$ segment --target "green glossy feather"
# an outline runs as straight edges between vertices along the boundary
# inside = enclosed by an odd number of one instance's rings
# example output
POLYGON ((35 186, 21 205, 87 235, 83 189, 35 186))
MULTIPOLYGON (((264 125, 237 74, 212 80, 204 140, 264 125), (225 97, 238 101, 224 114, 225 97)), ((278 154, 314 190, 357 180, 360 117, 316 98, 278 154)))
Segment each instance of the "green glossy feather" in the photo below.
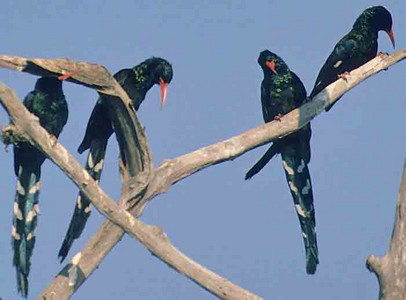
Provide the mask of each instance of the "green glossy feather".
MULTIPOLYGON (((153 85, 158 84, 161 77, 165 83, 170 83, 173 76, 172 66, 165 59, 153 57, 130 69, 122 69, 113 76, 123 88, 129 96, 135 109, 138 110, 146 95, 153 85)), ((79 154, 89 149, 89 152, 86 165, 86 169, 95 180, 99 182, 103 168, 105 154, 108 141, 113 132, 107 109, 104 105, 103 98, 100 97, 93 110, 88 123, 84 139, 78 149, 79 154)), ((58 255, 61 261, 65 259, 75 239, 79 238, 84 229, 88 218, 91 212, 91 201, 84 195, 79 192, 71 221, 58 255)))
MULTIPOLYGON (((281 153, 284 170, 288 184, 299 220, 305 245, 306 259, 306 272, 309 274, 314 274, 318 263, 318 251, 315 227, 315 219, 312 188, 311 180, 308 168, 308 164, 310 161, 310 142, 311 132, 310 123, 300 130, 289 135, 273 143, 273 144, 258 162, 254 165, 246 175, 246 179, 250 178, 261 170, 272 157, 277 153, 281 153)), ((258 61, 264 73, 264 78, 261 84, 261 98, 264 121, 267 122, 273 121, 278 115, 283 115, 300 106, 306 101, 306 91, 301 81, 296 74, 291 71, 283 60, 275 54, 267 50, 260 53, 258 61), (274 63, 275 67, 275 74, 266 64, 270 62, 274 63)))
MULTIPOLYGON (((356 20, 351 31, 340 40, 336 45, 318 74, 315 84, 310 96, 311 99, 326 87, 337 80, 339 75, 357 68, 374 58, 377 54, 378 46, 378 32, 383 29, 389 33, 392 28, 392 21, 391 14, 383 6, 376 6, 365 10, 356 20)), ((326 108, 327 112, 332 106, 326 108)))
MULTIPOLYGON (((30 259, 32 255, 35 244, 35 232, 39 207, 38 202, 40 185, 41 167, 46 157, 38 150, 28 143, 24 142, 14 146, 14 163, 15 173, 17 177, 17 188, 13 212, 12 243, 14 252, 13 263, 16 268, 17 276, 18 291, 26 298, 28 294, 28 279, 31 263, 30 259)), ((35 90, 29 93, 25 98, 23 103, 29 111, 38 117, 41 125, 51 134, 58 137, 67 121, 68 115, 68 106, 62 91, 62 84, 57 78, 42 77, 36 82, 35 90)))

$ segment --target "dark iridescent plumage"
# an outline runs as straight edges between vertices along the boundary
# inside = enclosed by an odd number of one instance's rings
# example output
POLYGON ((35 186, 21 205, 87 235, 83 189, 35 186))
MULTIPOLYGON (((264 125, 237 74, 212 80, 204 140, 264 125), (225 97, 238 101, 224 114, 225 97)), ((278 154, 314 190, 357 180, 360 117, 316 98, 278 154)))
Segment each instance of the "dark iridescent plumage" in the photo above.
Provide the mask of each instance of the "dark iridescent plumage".
MULTIPOLYGON (((275 141, 265 154, 246 175, 246 179, 250 178, 261 170, 270 159, 277 153, 281 153, 284 170, 300 223, 306 251, 306 271, 310 274, 314 274, 318 263, 318 252, 315 228, 315 216, 313 204, 313 198, 311 181, 308 166, 310 159, 310 147, 311 129, 310 123, 301 129, 279 140, 275 141)), ((266 50, 261 52, 258 61, 264 73, 264 78, 261 85, 261 98, 264 121, 269 122, 275 120, 278 116, 283 115, 300 106, 306 101, 306 91, 300 79, 288 67, 282 59, 272 52, 266 50)))
MULTIPOLYGON (((12 243, 14 251, 13 263, 16 267, 17 275, 18 289, 21 293, 23 297, 27 297, 28 291, 28 277, 31 263, 30 258, 32 255, 35 243, 35 237, 34 233, 37 223, 37 216, 39 212, 38 200, 40 185, 41 166, 46 158, 43 153, 38 150, 27 142, 22 142, 14 147, 14 163, 15 173, 17 177, 17 188, 13 212, 12 243)), ((35 90, 29 93, 25 98, 23 103, 29 111, 38 117, 41 125, 53 136, 58 137, 67 121, 68 117, 68 107, 62 89, 62 82, 53 77, 42 77, 36 81, 35 90)))
MULTIPOLYGON (((376 6, 367 9, 358 17, 353 26, 352 30, 339 41, 321 69, 316 80, 315 85, 309 97, 312 98, 329 85, 338 79, 338 75, 348 72, 359 67, 375 57, 377 55, 378 43, 378 31, 383 30, 387 32, 394 46, 395 44, 392 28, 392 18, 390 13, 383 6, 376 6)), ((327 111, 333 106, 331 105, 325 109, 327 111)))
MULTIPOLYGON (((122 69, 113 76, 123 88, 131 99, 135 109, 138 110, 147 93, 152 86, 156 84, 160 84, 162 94, 161 107, 165 101, 167 85, 171 82, 173 74, 172 67, 164 58, 153 57, 130 69, 122 69)), ((93 110, 87 126, 85 136, 77 151, 81 153, 89 149, 89 153, 86 166, 86 169, 93 178, 98 182, 101 176, 106 149, 108 141, 113 132, 107 109, 103 103, 103 97, 99 99, 93 110)), ((80 237, 91 211, 91 202, 81 193, 79 193, 73 215, 64 240, 58 255, 61 261, 65 259, 74 240, 80 237)))

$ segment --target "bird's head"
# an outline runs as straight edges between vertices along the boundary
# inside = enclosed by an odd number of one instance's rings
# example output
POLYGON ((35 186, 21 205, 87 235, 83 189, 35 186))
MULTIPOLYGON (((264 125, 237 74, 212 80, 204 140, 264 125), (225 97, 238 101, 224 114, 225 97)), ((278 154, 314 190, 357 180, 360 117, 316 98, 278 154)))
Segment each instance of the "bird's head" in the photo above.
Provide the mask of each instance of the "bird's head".
POLYGON ((47 92, 61 90, 62 88, 62 81, 55 77, 42 77, 37 80, 35 87, 36 90, 47 92))
POLYGON ((171 64, 166 60, 162 58, 157 57, 153 57, 149 59, 149 75, 152 79, 154 84, 159 84, 161 91, 161 102, 160 104, 163 108, 165 101, 167 92, 167 88, 172 79, 173 75, 173 70, 171 64))
POLYGON ((258 58, 258 63, 261 67, 263 69, 264 73, 273 76, 275 73, 275 75, 279 75, 287 73, 289 70, 287 65, 286 64, 280 57, 268 50, 263 50, 260 54, 258 58))
POLYGON ((360 17, 356 20, 358 21, 360 19, 366 21, 371 28, 377 32, 381 30, 385 31, 388 35, 394 48, 395 48, 395 40, 393 31, 392 26, 392 17, 390 13, 387 9, 382 6, 374 6, 364 10, 360 17))

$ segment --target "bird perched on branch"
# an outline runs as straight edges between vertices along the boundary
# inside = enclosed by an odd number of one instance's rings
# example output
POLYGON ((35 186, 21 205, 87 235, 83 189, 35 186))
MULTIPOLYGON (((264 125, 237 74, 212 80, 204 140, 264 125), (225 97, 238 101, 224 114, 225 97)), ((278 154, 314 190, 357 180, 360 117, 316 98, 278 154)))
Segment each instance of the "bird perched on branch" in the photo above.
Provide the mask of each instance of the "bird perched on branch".
MULTIPOLYGON (((12 244, 14 252, 13 263, 16 268, 17 276, 18 290, 23 297, 27 297, 28 291, 28 277, 31 264, 30 259, 32 255, 36 239, 34 234, 37 224, 37 216, 39 212, 39 206, 38 202, 40 186, 41 166, 47 157, 39 150, 27 142, 21 142, 14 146, 14 167, 17 178, 16 191, 13 213, 12 240, 12 244)), ((41 77, 36 83, 34 91, 31 91, 25 98, 23 103, 28 110, 39 118, 40 125, 46 129, 48 133, 57 138, 61 132, 68 119, 68 108, 66 100, 62 90, 62 82, 56 78, 52 77, 41 77)))
MULTIPOLYGON (((161 89, 161 107, 163 107, 166 98, 167 88, 173 77, 173 72, 171 64, 163 58, 156 57, 152 57, 139 64, 131 69, 122 69, 113 76, 126 92, 132 101, 135 110, 138 110, 147 93, 155 84, 159 84, 161 89)), ((106 107, 103 103, 102 98, 99 99, 93 110, 87 125, 85 136, 78 149, 79 154, 89 149, 86 167, 86 169, 96 182, 99 182, 101 176, 108 139, 109 139, 113 132, 112 124, 106 107)), ((74 240, 80 237, 91 211, 91 202, 84 194, 80 192, 77 198, 75 209, 68 229, 58 255, 61 261, 65 259, 74 240)))
MULTIPOLYGON (((301 129, 293 133, 274 142, 273 144, 259 161, 249 171, 246 175, 245 180, 249 179, 261 170, 275 154, 281 153, 283 166, 288 184, 300 223, 306 251, 306 270, 308 274, 314 274, 318 263, 318 252, 315 227, 315 215, 313 203, 313 196, 311 180, 308 167, 310 160, 310 148, 311 128, 309 123, 301 129)), ((304 85, 296 74, 292 72, 283 60, 279 56, 267 50, 261 52, 258 61, 264 73, 264 78, 261 85, 261 98, 264 121, 269 122, 280 119, 281 116, 302 105, 306 100, 306 91, 304 85)))
MULTIPOLYGON (((356 20, 351 31, 338 42, 318 74, 314 87, 309 97, 312 98, 329 85, 334 82, 339 78, 344 77, 349 72, 359 67, 375 57, 378 49, 378 32, 382 30, 387 33, 392 43, 395 48, 395 40, 392 25, 392 18, 390 12, 382 6, 374 6, 363 11, 361 15, 356 20)), ((331 110, 332 104, 326 108, 326 111, 331 110)))

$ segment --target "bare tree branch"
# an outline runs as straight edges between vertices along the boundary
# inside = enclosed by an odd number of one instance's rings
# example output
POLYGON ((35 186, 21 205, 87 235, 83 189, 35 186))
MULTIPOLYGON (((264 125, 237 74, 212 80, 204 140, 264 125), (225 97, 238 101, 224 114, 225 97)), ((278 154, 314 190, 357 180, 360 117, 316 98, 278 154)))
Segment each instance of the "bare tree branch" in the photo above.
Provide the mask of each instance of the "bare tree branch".
MULTIPOLYGON (((200 265, 184 255, 171 244, 160 228, 147 225, 131 216, 128 212, 120 208, 110 199, 104 193, 73 157, 59 144, 54 140, 50 138, 48 133, 40 126, 37 118, 29 113, 18 101, 11 90, 0 84, 0 96, 2 104, 11 117, 14 125, 8 126, 9 135, 15 127, 14 134, 21 134, 25 140, 31 143, 42 151, 65 172, 98 209, 104 215, 120 226, 124 225, 125 230, 141 241, 153 254, 161 259, 170 266, 189 277, 210 292, 222 298, 245 299, 260 299, 259 297, 235 285, 200 265)), ((82 276, 82 272, 78 265, 82 258, 80 253, 73 258, 70 266, 64 269, 69 280, 64 285, 58 284, 52 287, 61 288, 68 286, 72 290, 75 286, 76 282, 82 276)), ((67 294, 53 288, 51 290, 47 289, 40 297, 46 299, 57 299, 70 296, 67 294)), ((116 105, 118 110, 114 113, 120 124, 127 122, 131 124, 128 120, 119 118, 120 114, 120 109, 125 111, 127 108, 116 105)), ((129 142, 124 130, 120 133, 124 143, 129 142)), ((127 176, 133 176, 131 169, 123 165, 124 172, 128 172, 127 176)), ((150 158, 149 150, 145 155, 148 159, 142 159, 142 162, 148 162, 150 158)), ((134 170, 140 168, 139 164, 135 163, 132 168, 134 170)), ((133 140, 137 142, 142 142, 142 136, 133 140)), ((127 152, 131 150, 131 146, 124 146, 127 152)), ((125 124, 120 127, 127 128, 129 124, 125 124)), ((150 163, 145 168, 149 169, 150 163)), ((128 188, 133 188, 133 183, 128 188)), ((139 122, 136 127, 140 127, 139 122)))
MULTIPOLYGON (((280 121, 276 121, 261 125, 242 134, 216 144, 205 147, 173 159, 167 160, 154 170, 147 188, 145 195, 140 195, 140 191, 137 187, 136 181, 134 181, 133 188, 122 194, 119 203, 126 203, 132 215, 136 217, 141 215, 147 202, 159 194, 168 190, 170 186, 192 174, 210 166, 234 159, 255 148, 289 134, 301 128, 323 111, 327 105, 333 103, 346 92, 367 78, 406 58, 406 50, 401 50, 388 56, 384 55, 379 55, 374 59, 357 69, 352 71, 347 78, 338 80, 314 97, 313 101, 305 104, 282 117, 280 121)), ((80 253, 85 257, 79 266, 84 273, 83 282, 96 269, 104 258, 121 239, 124 234, 123 230, 109 221, 105 221, 94 235, 86 244, 84 248, 80 253)), ((57 285, 64 281, 63 269, 50 285, 57 285)), ((127 184, 131 186, 131 179, 127 184)))
POLYGON ((406 158, 404 161, 402 177, 396 207, 395 221, 394 225, 388 253, 381 258, 371 255, 367 258, 366 264, 367 268, 377 276, 380 288, 379 299, 401 300, 406 299, 406 225, 406 158))
POLYGON ((6 68, 41 76, 57 76, 71 74, 71 77, 66 80, 69 81, 84 85, 90 88, 99 90, 99 91, 104 93, 119 96, 115 93, 116 85, 111 75, 103 66, 82 62, 74 62, 66 58, 52 59, 29 59, 16 56, 0 55, 0 67, 6 68))
POLYGON ((126 93, 104 66, 82 62, 75 62, 65 58, 55 59, 28 59, 21 57, 14 56, 0 55, 0 67, 8 68, 41 76, 56 76, 70 74, 66 80, 97 90, 101 93, 105 94, 104 99, 108 107, 109 112, 115 128, 121 128, 115 133, 120 146, 120 150, 124 165, 129 165, 128 171, 132 177, 141 170, 145 170, 143 159, 151 156, 146 141, 141 125, 136 116, 134 108, 130 99, 126 93), (128 147, 128 145, 138 145, 138 147, 128 147))
MULTIPOLYGON (((268 123, 248 131, 240 135, 214 145, 203 148, 177 158, 166 161, 153 172, 147 187, 143 193, 136 180, 132 178, 124 185, 120 203, 125 203, 134 216, 139 216, 149 200, 168 189, 171 185, 184 178, 209 166, 233 159, 252 149, 289 134, 297 130, 305 125, 318 114, 323 111, 327 104, 332 103, 344 93, 360 82, 406 57, 406 51, 402 50, 389 56, 379 56, 365 65, 354 71, 344 80, 339 80, 328 87, 310 102, 284 116, 280 121, 268 123)), ((188 262, 185 272, 176 261, 172 267, 185 274, 218 296, 225 299, 247 299, 255 296, 243 290, 234 295, 227 291, 227 282, 213 274, 207 273, 203 278, 199 278, 198 274, 204 274, 201 269, 196 274, 192 271, 193 267, 199 269, 200 265, 193 263, 179 252, 166 240, 166 236, 161 234, 161 230, 144 224, 140 221, 132 218, 116 206, 108 202, 109 198, 103 194, 101 198, 94 201, 91 194, 92 188, 96 188, 96 192, 104 192, 93 182, 84 186, 80 186, 80 182, 85 178, 79 178, 78 185, 95 204, 100 206, 102 213, 109 216, 129 232, 135 234, 140 227, 145 229, 147 240, 139 240, 151 250, 159 244, 159 238, 166 241, 166 249, 173 248, 175 252, 171 254, 171 258, 176 257, 188 262), (205 285, 199 281, 209 278, 211 274, 215 276, 205 285), (222 281, 222 285, 211 287, 209 283, 222 281), (103 210, 104 199, 107 201, 108 210, 103 210), (128 219, 120 220, 124 215, 128 219)), ((78 253, 70 263, 62 270, 49 287, 62 286, 68 298, 74 291, 73 287, 68 285, 68 279, 63 274, 69 269, 69 265, 76 265, 83 273, 83 280, 78 280, 82 283, 100 263, 105 256, 121 238, 124 231, 110 221, 106 221, 95 235, 86 245, 84 250, 78 253)), ((82 74, 81 66, 63 68, 67 60, 27 60, 6 56, 0 56, 0 65, 14 69, 40 75, 51 70, 53 75, 64 74, 68 72, 74 74, 82 74)), ((111 95, 116 95, 126 99, 128 104, 128 99, 121 88, 102 81, 96 84, 81 75, 76 75, 68 80, 94 88, 111 95)), ((168 258, 163 255, 161 259, 169 263, 168 258)), ((52 290, 47 289, 43 294, 48 291, 52 297, 52 290)), ((127 177, 133 176, 127 173, 127 177)))

